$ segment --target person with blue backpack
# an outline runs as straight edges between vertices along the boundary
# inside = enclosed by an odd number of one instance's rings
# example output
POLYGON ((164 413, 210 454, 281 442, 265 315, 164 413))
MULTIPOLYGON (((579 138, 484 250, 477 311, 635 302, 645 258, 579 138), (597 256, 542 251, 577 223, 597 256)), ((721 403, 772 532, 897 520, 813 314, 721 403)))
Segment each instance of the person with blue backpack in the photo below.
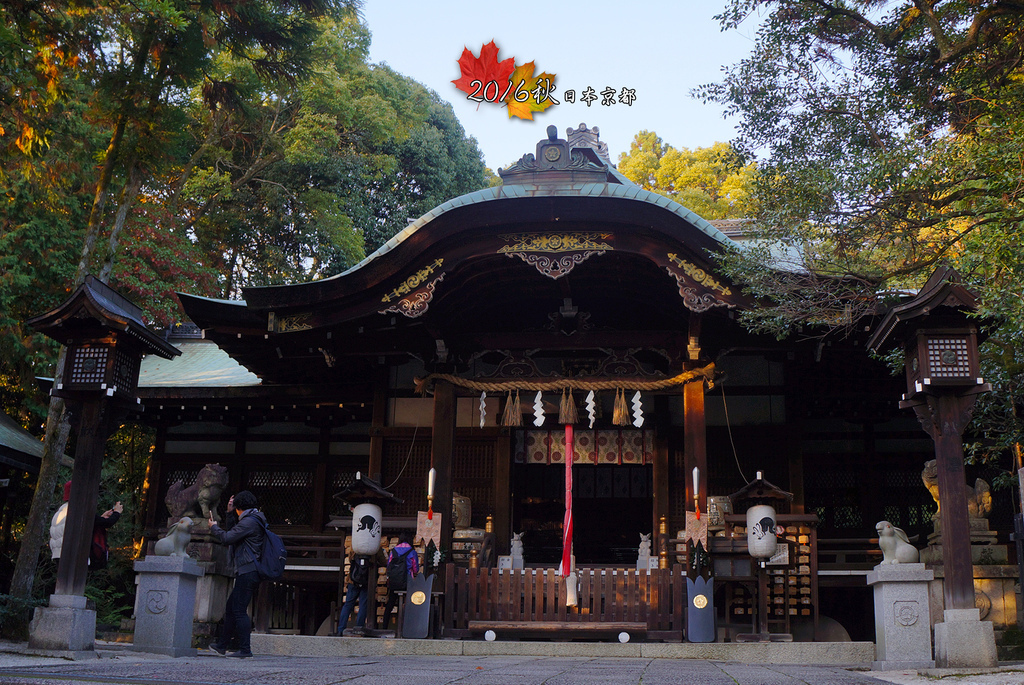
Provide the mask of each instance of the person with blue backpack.
POLYGON ((397 606, 399 599, 399 592, 407 590, 407 579, 409 575, 416 575, 419 570, 419 562, 417 552, 412 546, 413 536, 412 532, 404 531, 399 536, 399 541, 389 554, 386 568, 388 592, 383 621, 385 630, 389 625, 393 611, 397 606))
POLYGON ((258 565, 267 533, 267 522, 264 514, 257 509, 257 499, 250 491, 244 490, 229 498, 228 507, 229 513, 233 509, 238 518, 237 522, 227 530, 223 530, 215 521, 211 512, 209 520, 211 535, 220 543, 230 546, 235 572, 235 581, 226 605, 222 632, 219 640, 211 643, 210 649, 221 655, 237 658, 252 657, 250 636, 252 625, 247 610, 260 579, 258 565), (237 638, 239 649, 227 655, 228 646, 232 638, 237 638))

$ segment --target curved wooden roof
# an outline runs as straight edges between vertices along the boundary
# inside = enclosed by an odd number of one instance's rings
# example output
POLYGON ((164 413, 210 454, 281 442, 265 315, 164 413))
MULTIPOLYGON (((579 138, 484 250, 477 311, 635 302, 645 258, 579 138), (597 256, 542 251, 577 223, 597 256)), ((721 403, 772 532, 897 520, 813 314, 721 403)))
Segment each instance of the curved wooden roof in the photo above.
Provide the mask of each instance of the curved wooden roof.
POLYGON ((244 289, 244 304, 181 295, 188 316, 238 360, 264 377, 287 356, 285 348, 301 349, 308 358, 399 353, 432 355, 443 346, 470 351, 535 347, 549 339, 559 345, 622 348, 639 331, 657 345, 675 347, 685 338, 691 313, 722 313, 753 304, 713 268, 714 254, 732 241, 710 224, 677 203, 632 184, 588 149, 572 148, 549 132, 536 151, 502 173, 504 185, 455 198, 426 213, 356 266, 335 277, 308 283, 244 289))

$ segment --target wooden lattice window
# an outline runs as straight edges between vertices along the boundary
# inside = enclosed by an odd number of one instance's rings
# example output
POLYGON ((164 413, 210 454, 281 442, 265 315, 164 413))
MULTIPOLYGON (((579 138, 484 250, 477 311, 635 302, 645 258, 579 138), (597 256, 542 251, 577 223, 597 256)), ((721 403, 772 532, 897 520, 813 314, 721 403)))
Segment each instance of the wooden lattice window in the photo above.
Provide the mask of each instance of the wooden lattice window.
POLYGON ((314 501, 314 474, 312 468, 300 469, 279 468, 250 471, 247 475, 246 486, 257 498, 259 506, 271 524, 300 525, 310 525, 314 501))
POLYGON ((894 525, 908 531, 915 531, 920 527, 930 523, 938 507, 923 484, 920 469, 914 469, 892 470, 884 472, 883 488, 880 498, 884 503, 884 517, 894 525))
POLYGON ((426 491, 427 473, 430 467, 431 446, 429 439, 420 439, 415 442, 404 440, 386 440, 383 447, 382 464, 382 484, 391 492, 405 502, 401 504, 390 505, 384 515, 398 517, 415 517, 417 511, 426 509, 426 491))
POLYGON ((866 526, 861 509, 859 479, 854 471, 818 471, 805 474, 806 500, 807 510, 816 513, 820 521, 818 529, 844 535, 863 532, 866 526))

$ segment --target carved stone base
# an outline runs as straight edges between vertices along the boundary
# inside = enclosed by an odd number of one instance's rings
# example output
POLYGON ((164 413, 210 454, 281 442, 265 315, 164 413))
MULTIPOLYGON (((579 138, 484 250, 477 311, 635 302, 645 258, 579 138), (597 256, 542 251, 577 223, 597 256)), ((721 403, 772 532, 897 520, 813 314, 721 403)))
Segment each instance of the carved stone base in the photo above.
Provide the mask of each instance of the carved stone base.
POLYGON ((194 656, 196 651, 192 646, 193 618, 196 595, 196 579, 204 574, 200 564, 187 557, 148 557, 144 560, 136 561, 134 567, 138 575, 138 584, 136 606, 136 619, 133 650, 162 654, 174 657, 194 656))
MULTIPOLYGON (((1006 545, 988 544, 974 544, 972 535, 971 556, 973 565, 990 565, 1007 564, 1008 554, 1006 545)), ((920 552, 921 562, 932 565, 943 564, 943 548, 941 544, 930 545, 920 552)))
POLYGON ((30 623, 29 648, 35 652, 75 659, 95 658, 96 611, 86 608, 87 602, 85 596, 69 595, 50 595, 49 606, 36 608, 30 623))
POLYGON ((876 660, 872 667, 877 670, 887 670, 907 668, 933 668, 928 583, 934 579, 934 572, 926 569, 923 563, 898 564, 880 565, 867 575, 867 585, 873 586, 874 594, 876 642, 876 660))
MULTIPOLYGON (((1006 564, 1008 557, 1006 545, 997 545, 997 533, 989 529, 989 520, 982 518, 969 518, 972 564, 979 565, 1006 564)), ((935 519, 933 532, 928 535, 928 545, 920 554, 920 558, 923 563, 935 565, 943 562, 943 551, 941 532, 941 520, 935 519)))
POLYGON ((979 613, 977 609, 965 609, 961 610, 945 610, 943 622, 934 624, 936 665, 941 668, 994 667, 998 665, 993 626, 991 622, 979 620, 979 613))

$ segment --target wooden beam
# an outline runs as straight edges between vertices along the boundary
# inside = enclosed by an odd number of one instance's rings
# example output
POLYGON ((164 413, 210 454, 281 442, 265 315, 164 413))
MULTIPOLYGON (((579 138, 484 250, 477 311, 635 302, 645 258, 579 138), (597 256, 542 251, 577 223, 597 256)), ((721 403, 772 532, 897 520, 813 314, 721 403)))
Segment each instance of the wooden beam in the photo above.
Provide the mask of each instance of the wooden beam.
POLYGON ((441 548, 451 551, 452 537, 452 525, 451 520, 453 504, 452 491, 452 459, 456 426, 456 398, 453 384, 439 379, 434 386, 434 406, 431 441, 431 463, 436 472, 436 479, 433 509, 442 514, 441 539, 441 548))
POLYGON ((374 390, 370 438, 370 448, 368 470, 371 478, 380 482, 382 471, 382 462, 384 438, 384 429, 386 422, 388 403, 388 384, 389 374, 386 368, 380 370, 374 386, 374 390))
POLYGON ((684 387, 684 469, 683 478, 686 491, 686 510, 692 511, 694 499, 692 473, 694 467, 699 468, 700 476, 698 497, 702 512, 708 508, 706 504, 708 476, 706 444, 706 431, 704 397, 704 383, 700 381, 688 383, 684 387))
POLYGON ((493 499, 494 503, 493 526, 493 531, 496 537, 497 554, 510 554, 509 548, 511 536, 511 451, 510 447, 511 435, 504 435, 495 438, 495 459, 493 481, 493 499))
POLYGON ((95 521, 104 448, 110 433, 113 409, 105 397, 85 401, 76 409, 78 426, 75 459, 72 475, 72 486, 66 515, 63 541, 58 569, 55 594, 84 596, 89 557, 95 521))

